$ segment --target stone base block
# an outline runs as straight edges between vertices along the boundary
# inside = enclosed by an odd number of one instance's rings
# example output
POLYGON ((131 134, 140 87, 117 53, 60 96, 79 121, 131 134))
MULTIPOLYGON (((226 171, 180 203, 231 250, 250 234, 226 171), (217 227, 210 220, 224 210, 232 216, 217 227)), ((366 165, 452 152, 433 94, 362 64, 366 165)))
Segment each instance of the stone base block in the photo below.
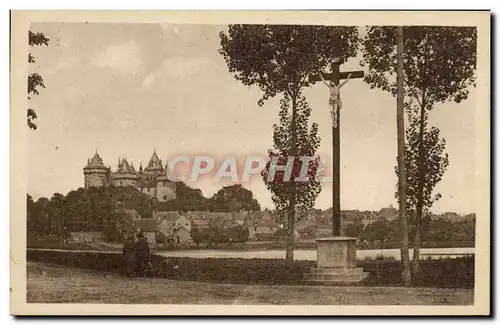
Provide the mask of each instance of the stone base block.
POLYGON ((350 284, 357 283, 362 281, 368 277, 368 272, 363 272, 363 268, 311 268, 311 273, 306 276, 306 282, 311 284, 326 285, 335 285, 350 284))

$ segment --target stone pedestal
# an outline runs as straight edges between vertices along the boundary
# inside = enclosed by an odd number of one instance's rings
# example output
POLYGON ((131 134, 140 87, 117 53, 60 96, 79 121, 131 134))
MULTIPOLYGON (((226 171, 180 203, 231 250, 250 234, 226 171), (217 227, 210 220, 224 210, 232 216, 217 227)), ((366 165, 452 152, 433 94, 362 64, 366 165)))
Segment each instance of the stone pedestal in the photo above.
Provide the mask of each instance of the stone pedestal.
POLYGON ((312 269, 306 280, 311 283, 326 285, 334 285, 354 283, 359 282, 366 278, 369 275, 360 268, 356 268, 356 238, 341 236, 337 237, 317 238, 317 267, 312 269))

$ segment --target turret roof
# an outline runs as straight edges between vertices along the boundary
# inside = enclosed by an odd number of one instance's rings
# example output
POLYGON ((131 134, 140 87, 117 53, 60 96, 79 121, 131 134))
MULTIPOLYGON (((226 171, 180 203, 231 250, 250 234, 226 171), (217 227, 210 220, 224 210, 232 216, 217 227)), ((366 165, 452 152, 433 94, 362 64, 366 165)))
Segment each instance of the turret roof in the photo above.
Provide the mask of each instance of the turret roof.
POLYGON ((163 170, 162 164, 161 161, 158 156, 155 149, 154 150, 153 154, 146 168, 144 169, 149 170, 163 170))
POLYGON ((122 158, 118 163, 117 173, 135 173, 135 169, 131 163, 129 164, 128 160, 126 158, 122 158))
POLYGON ((102 158, 101 158, 96 149, 94 156, 89 160, 88 161, 87 166, 84 168, 101 168, 108 169, 104 164, 102 158))

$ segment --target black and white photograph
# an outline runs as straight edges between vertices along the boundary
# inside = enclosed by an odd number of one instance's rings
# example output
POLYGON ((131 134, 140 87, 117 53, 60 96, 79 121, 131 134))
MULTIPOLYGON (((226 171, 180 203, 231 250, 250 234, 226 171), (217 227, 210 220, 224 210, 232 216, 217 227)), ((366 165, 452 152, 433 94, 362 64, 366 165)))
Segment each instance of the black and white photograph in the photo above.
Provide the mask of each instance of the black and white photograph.
POLYGON ((12 78, 11 135, 11 313, 19 315, 247 314, 390 315, 487 315, 490 311, 490 12, 433 12, 286 12, 183 12, 61 12, 13 11, 11 23, 11 74, 12 78))

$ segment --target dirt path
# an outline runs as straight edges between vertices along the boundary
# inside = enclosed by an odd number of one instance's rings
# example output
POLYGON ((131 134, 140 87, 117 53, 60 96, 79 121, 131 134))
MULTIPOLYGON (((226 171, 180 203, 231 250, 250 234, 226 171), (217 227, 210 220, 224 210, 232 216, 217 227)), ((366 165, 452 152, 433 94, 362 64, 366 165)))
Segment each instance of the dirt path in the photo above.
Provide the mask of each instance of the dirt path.
POLYGON ((473 303, 474 290, 465 289, 401 288, 355 287, 288 286, 240 285, 178 281, 163 279, 127 279, 115 274, 105 274, 85 270, 28 262, 27 303, 88 303, 175 304, 286 304, 346 305, 468 305, 473 303))

